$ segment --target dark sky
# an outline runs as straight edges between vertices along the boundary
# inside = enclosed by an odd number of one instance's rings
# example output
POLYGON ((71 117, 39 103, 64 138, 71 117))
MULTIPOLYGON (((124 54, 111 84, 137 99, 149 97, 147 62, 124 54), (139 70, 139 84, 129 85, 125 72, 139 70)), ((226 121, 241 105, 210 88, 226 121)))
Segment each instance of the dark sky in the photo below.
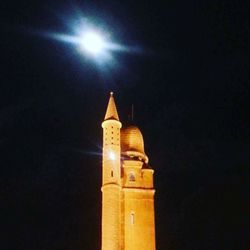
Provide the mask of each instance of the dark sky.
POLYGON ((59 250, 92 250, 100 249, 101 241, 101 157, 102 133, 101 129, 110 90, 114 91, 119 114, 122 122, 127 123, 131 105, 135 107, 135 122, 140 128, 144 136, 146 152, 155 171, 155 184, 156 234, 157 250, 234 249, 249 249, 250 215, 249 195, 250 159, 250 98, 249 73, 250 5, 248 1, 215 0, 203 1, 141 1, 15 1, 0 2, 1 41, 0 108, 0 156, 1 178, 0 185, 1 227, 0 250, 24 249, 59 250), (79 54, 74 46, 46 38, 40 34, 45 31, 54 31, 72 35, 73 25, 81 15, 94 18, 97 24, 106 28, 119 43, 140 48, 140 53, 114 53, 117 64, 99 69, 94 62, 79 54))

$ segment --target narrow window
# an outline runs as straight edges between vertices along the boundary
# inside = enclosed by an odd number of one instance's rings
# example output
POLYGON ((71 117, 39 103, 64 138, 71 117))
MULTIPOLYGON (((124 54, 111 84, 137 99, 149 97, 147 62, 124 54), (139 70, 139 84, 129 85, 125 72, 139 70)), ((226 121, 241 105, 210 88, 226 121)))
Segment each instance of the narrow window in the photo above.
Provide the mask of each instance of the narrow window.
POLYGON ((130 220, 132 225, 136 224, 135 223, 135 216, 134 212, 131 212, 130 215, 130 220))
POLYGON ((111 170, 111 177, 113 177, 114 173, 113 174, 113 170, 111 170))

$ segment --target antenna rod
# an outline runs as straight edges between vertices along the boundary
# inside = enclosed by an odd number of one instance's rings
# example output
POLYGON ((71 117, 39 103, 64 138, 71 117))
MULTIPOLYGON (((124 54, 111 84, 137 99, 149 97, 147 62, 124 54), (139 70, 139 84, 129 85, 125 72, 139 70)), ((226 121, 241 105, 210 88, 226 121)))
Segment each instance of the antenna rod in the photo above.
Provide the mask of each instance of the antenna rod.
POLYGON ((134 117, 134 105, 132 103, 131 112, 131 119, 133 123, 134 117))

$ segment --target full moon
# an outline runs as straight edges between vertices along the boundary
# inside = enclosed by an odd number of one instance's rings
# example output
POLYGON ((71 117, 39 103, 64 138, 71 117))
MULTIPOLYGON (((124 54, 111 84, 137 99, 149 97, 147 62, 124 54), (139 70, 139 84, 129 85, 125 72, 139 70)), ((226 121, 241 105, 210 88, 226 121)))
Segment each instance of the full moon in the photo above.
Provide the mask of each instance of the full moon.
POLYGON ((83 49, 92 54, 95 55, 99 54, 104 48, 104 42, 100 35, 94 32, 88 32, 82 36, 82 40, 81 45, 83 48, 83 49))

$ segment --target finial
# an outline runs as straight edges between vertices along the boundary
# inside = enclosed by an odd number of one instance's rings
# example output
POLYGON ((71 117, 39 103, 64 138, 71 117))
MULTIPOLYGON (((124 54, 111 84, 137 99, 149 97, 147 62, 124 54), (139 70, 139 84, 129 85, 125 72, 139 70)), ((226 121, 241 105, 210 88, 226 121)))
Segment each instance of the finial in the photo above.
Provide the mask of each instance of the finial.
POLYGON ((113 92, 111 90, 110 95, 111 96, 113 96, 113 92))

